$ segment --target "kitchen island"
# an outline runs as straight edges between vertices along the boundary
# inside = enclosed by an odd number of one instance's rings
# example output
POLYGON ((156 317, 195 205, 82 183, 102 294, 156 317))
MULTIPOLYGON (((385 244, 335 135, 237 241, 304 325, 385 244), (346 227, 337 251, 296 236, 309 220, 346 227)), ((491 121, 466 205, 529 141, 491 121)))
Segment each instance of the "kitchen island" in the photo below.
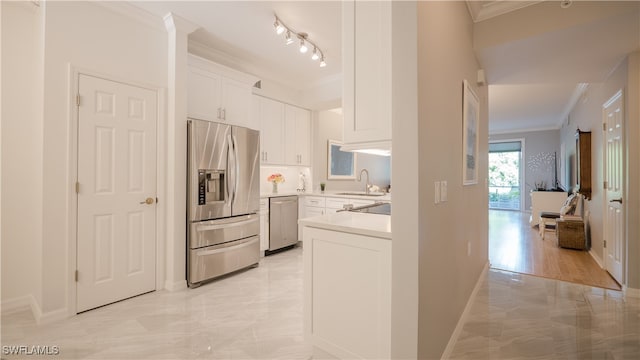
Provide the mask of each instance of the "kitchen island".
POLYGON ((339 358, 390 358, 391 317, 391 216, 345 211, 299 220, 299 224, 303 227, 304 289, 304 329, 305 339, 315 347, 339 358))

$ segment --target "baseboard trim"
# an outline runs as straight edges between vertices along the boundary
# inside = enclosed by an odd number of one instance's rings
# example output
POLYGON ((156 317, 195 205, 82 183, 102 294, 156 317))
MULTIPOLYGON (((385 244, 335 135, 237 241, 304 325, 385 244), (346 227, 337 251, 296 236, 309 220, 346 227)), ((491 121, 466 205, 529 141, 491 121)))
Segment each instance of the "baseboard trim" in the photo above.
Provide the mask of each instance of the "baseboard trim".
POLYGON ((172 292, 181 290, 187 288, 187 284, 186 280, 183 280, 172 282, 166 279, 164 288, 169 291, 172 292))
POLYGON ((450 358, 452 352, 455 344, 458 338, 462 331, 464 324, 469 313, 472 305, 481 286, 485 278, 490 266, 490 262, 487 262, 484 267, 478 279, 462 313, 455 328, 443 353, 440 359, 446 359, 450 358))
POLYGON ((622 289, 624 297, 640 298, 640 289, 633 288, 629 288, 625 285, 623 285, 622 289))
POLYGON ((4 315, 30 309, 33 311, 34 303, 37 306, 35 299, 33 295, 29 294, 29 295, 22 296, 5 300, 2 301, 0 306, 1 308, 1 313, 4 315))
POLYGON ((594 249, 590 249, 589 252, 589 253, 591 256, 596 262, 600 267, 600 268, 604 269, 604 266, 602 261, 599 257, 593 250, 594 249))
POLYGON ((67 308, 63 308, 56 310, 44 313, 43 313, 38 306, 37 311, 34 311, 34 316, 36 319, 36 323, 39 325, 49 324, 52 323, 69 318, 70 317, 67 308))

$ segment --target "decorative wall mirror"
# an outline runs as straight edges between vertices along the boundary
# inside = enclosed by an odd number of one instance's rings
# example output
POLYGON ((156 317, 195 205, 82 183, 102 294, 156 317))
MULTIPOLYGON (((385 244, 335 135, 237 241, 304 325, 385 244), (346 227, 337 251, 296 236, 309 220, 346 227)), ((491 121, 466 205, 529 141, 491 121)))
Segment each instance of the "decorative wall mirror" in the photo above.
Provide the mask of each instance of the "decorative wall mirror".
POLYGON ((328 166, 327 171, 328 169, 327 179, 335 180, 348 179, 355 179, 356 177, 355 171, 356 167, 356 153, 352 152, 347 152, 339 150, 343 143, 335 140, 328 140, 328 153, 327 158, 328 166))

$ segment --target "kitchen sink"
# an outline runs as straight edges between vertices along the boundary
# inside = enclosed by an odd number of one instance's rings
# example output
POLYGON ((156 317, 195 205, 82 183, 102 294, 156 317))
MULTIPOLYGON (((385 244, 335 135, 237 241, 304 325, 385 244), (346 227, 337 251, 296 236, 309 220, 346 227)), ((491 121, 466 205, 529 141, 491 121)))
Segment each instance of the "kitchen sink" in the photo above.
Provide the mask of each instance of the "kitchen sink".
POLYGON ((362 192, 344 192, 340 193, 337 193, 337 195, 345 195, 364 196, 383 196, 387 193, 379 192, 371 192, 367 194, 368 193, 362 192))

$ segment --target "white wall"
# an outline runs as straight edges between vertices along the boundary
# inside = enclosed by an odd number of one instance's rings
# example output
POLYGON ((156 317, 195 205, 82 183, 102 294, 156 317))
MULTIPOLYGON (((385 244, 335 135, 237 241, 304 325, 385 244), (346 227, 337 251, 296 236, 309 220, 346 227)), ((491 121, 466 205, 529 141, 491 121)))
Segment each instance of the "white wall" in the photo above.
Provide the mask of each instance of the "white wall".
POLYGON ((73 234, 69 228, 69 202, 73 178, 69 173, 70 130, 69 65, 126 81, 162 88, 167 87, 167 35, 163 28, 153 28, 89 2, 39 2, 45 13, 44 91, 43 166, 43 213, 42 246, 43 255, 42 270, 42 310, 45 314, 66 309, 69 302, 67 298, 72 271, 69 267, 68 246, 73 234))
MULTIPOLYGON (((487 86, 476 86, 475 81, 479 66, 473 50, 473 23, 464 1, 418 2, 418 86, 419 118, 418 134, 420 141, 417 161, 412 161, 419 170, 419 212, 420 226, 419 271, 420 296, 419 303, 418 358, 425 359, 440 358, 452 334, 479 277, 488 262, 488 200, 487 195, 488 127, 487 86), (468 80, 479 97, 480 110, 478 174, 478 185, 462 186, 462 84, 464 79, 468 80), (434 181, 448 180, 448 202, 434 204, 434 181), (471 247, 471 254, 467 255, 467 246, 471 247)), ((394 132, 394 148, 397 139, 394 132)))
POLYGON ((2 105, 2 230, 2 307, 6 308, 15 305, 26 305, 32 295, 38 304, 41 302, 42 258, 42 195, 44 178, 41 171, 43 158, 41 106, 37 100, 42 98, 40 79, 42 72, 41 54, 42 49, 39 18, 41 14, 40 9, 29 2, 2 2, 2 105))
MULTIPOLYGON (((313 176, 314 190, 318 190, 321 182, 326 183, 326 191, 364 191, 365 187, 364 182, 360 182, 356 180, 327 180, 327 173, 328 140, 332 140, 343 141, 343 116, 333 111, 320 111, 315 113, 312 120, 313 134, 313 176)), ((391 184, 391 157, 382 156, 360 153, 356 153, 356 174, 359 174, 362 169, 367 169, 369 173, 369 183, 377 185, 383 188, 391 184)))

